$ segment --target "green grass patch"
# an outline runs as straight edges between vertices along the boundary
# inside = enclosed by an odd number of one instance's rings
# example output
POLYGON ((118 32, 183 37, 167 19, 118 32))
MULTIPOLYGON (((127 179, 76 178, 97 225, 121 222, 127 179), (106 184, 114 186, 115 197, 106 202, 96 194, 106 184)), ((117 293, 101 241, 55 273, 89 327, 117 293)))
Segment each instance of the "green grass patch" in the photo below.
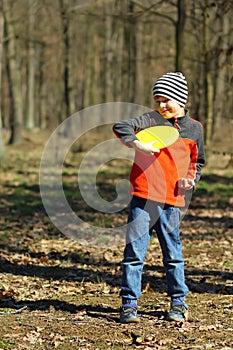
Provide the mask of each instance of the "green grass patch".
POLYGON ((8 340, 0 338, 0 348, 5 349, 13 349, 15 347, 16 343, 11 341, 12 340, 8 340))
POLYGON ((227 206, 229 206, 229 201, 233 196, 233 187, 232 178, 231 174, 218 175, 214 173, 210 173, 210 174, 203 175, 199 183, 198 184, 197 189, 195 193, 196 196, 204 197, 208 197, 209 200, 214 200, 218 207, 223 208, 227 206))

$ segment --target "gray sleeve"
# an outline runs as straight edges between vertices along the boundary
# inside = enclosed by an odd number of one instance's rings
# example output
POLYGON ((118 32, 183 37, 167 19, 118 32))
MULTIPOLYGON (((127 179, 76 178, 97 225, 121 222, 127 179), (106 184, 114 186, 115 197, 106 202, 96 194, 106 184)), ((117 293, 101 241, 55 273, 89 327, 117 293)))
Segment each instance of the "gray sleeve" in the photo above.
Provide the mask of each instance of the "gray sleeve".
POLYGON ((113 131, 117 137, 121 139, 123 143, 127 145, 128 147, 128 142, 135 140, 137 140, 135 133, 147 128, 158 125, 171 125, 170 123, 168 124, 160 114, 154 111, 152 111, 135 118, 124 120, 122 120, 118 122, 113 125, 113 131))

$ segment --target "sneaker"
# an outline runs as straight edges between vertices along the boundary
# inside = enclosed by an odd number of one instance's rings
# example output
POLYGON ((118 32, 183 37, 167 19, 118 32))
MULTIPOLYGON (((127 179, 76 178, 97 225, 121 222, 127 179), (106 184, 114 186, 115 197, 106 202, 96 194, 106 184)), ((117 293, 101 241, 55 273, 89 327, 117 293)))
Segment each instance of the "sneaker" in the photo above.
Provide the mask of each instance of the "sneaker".
POLYGON ((171 301, 170 310, 167 317, 167 319, 170 321, 174 321, 181 322, 188 319, 188 305, 182 301, 178 299, 174 299, 171 301))
POLYGON ((123 323, 138 323, 139 321, 139 317, 137 316, 137 312, 138 306, 135 304, 123 304, 120 308, 120 322, 123 323))

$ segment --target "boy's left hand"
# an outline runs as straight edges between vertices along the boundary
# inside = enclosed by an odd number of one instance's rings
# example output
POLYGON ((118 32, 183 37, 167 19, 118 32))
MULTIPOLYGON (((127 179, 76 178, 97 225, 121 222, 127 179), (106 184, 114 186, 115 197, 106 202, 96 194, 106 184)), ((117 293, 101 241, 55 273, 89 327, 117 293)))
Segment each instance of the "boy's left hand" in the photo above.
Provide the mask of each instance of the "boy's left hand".
POLYGON ((178 183, 178 187, 185 190, 191 190, 194 186, 195 184, 193 179, 187 178, 183 178, 179 179, 178 183))

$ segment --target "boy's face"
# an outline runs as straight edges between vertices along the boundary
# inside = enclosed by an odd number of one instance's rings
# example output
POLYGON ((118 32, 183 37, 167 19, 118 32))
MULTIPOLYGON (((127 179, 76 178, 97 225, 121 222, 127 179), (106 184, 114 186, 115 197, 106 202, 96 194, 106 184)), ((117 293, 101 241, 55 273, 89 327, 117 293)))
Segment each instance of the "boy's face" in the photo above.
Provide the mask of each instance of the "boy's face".
POLYGON ((184 116, 185 114, 184 107, 182 107, 175 101, 174 101, 162 96, 155 96, 154 99, 157 106, 156 110, 157 110, 159 114, 161 114, 164 118, 169 119, 173 117, 177 117, 184 116))

